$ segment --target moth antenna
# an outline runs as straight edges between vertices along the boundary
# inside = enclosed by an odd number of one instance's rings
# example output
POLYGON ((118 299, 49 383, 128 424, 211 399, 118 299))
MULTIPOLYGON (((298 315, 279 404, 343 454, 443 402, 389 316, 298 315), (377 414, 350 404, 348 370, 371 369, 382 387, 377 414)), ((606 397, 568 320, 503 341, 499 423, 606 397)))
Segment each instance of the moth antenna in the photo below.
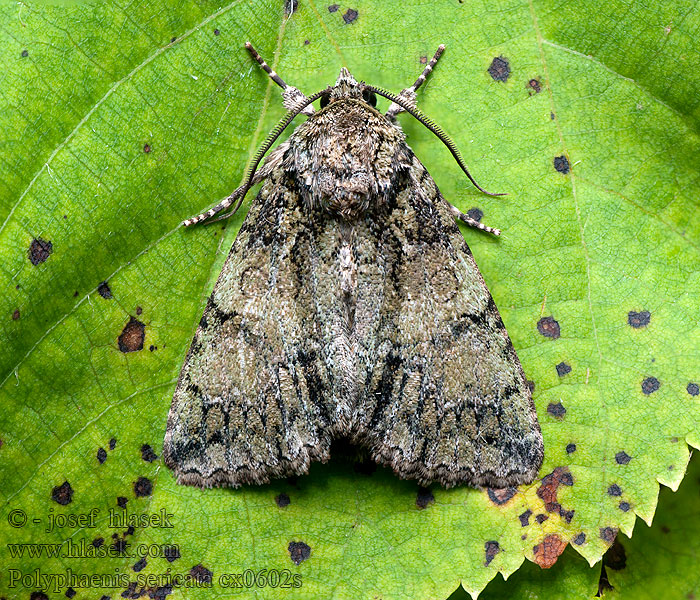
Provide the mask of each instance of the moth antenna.
POLYGON ((409 89, 415 92, 425 81, 428 76, 432 71, 445 49, 445 45, 441 44, 438 48, 433 57, 424 69, 413 85, 409 89))
POLYGON ((272 130, 255 154, 249 167, 245 182, 230 195, 226 200, 207 211, 182 222, 183 226, 189 226, 207 219, 230 206, 234 199, 237 200, 235 206, 229 211, 228 216, 235 214, 240 207, 248 190, 253 184, 253 180, 258 166, 262 159, 277 139, 296 116, 303 112, 306 107, 323 95, 329 93, 332 88, 328 87, 307 98, 300 104, 288 112, 272 130))
POLYGON ((486 190, 479 185, 470 173, 460 153, 452 139, 436 124, 426 116, 416 107, 406 103, 404 99, 381 88, 365 84, 364 88, 369 90, 386 98, 399 106, 404 110, 410 114, 435 134, 450 151, 459 166, 476 188, 487 195, 494 196, 503 196, 508 193, 493 193, 486 190))
POLYGON ((271 68, 252 45, 250 42, 246 42, 245 46, 253 58, 258 62, 261 67, 276 84, 284 90, 285 90, 289 87, 276 72, 271 69, 271 68))

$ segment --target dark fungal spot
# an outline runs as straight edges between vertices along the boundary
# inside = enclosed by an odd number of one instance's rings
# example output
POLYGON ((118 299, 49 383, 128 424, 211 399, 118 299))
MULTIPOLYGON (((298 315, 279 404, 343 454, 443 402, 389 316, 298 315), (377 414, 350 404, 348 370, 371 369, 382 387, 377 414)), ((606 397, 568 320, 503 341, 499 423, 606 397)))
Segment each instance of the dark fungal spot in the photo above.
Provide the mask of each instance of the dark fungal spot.
POLYGON ((35 266, 45 262, 52 253, 53 251, 53 245, 51 241, 44 240, 41 238, 34 238, 31 243, 28 252, 28 257, 31 263, 35 266))
POLYGON ((74 491, 69 482, 65 481, 59 486, 55 486, 52 490, 51 496, 54 501, 61 505, 67 505, 71 502, 73 497, 74 491))
POLYGON ((134 492, 137 497, 141 497, 150 496, 152 492, 152 482, 148 478, 144 477, 139 477, 134 486, 134 492))
POLYGON ((428 59, 426 55, 422 55, 419 60, 420 64, 424 64, 423 65, 427 64, 428 59))
POLYGON ((629 456, 626 452, 622 451, 621 451, 617 453, 616 452, 615 458, 616 462, 621 465, 626 465, 631 461, 632 457, 629 456))
MULTIPOLYGON (((298 0, 285 0, 284 7, 285 12, 287 15, 291 15, 297 10, 298 6, 298 0)), ((215 30, 215 34, 217 30, 215 30)))
POLYGON ((135 311, 137 315, 137 316, 142 314, 143 310, 142 307, 138 306, 137 306, 135 311))
POLYGON ((573 538, 573 543, 577 545, 582 545, 586 542, 586 537, 585 533, 582 532, 578 534, 573 538))
POLYGON ((488 69, 488 72, 492 78, 496 81, 506 82, 510 74, 510 66, 507 58, 500 56, 493 59, 488 69))
POLYGON ((151 446, 147 444, 143 444, 141 447, 141 454, 142 460, 148 462, 152 462, 158 458, 151 446))
POLYGON ((535 520, 536 520, 538 524, 542 524, 544 521, 548 520, 549 516, 545 514, 542 513, 535 516, 535 520))
POLYGON ((435 499, 432 491, 428 488, 423 487, 419 487, 416 497, 416 505, 418 509, 423 509, 427 508, 430 504, 434 503, 435 499))
POLYGON ((561 402, 557 403, 550 403, 547 408, 547 412, 552 416, 556 418, 560 419, 564 417, 566 413, 566 409, 561 402))
POLYGON ((529 519, 532 514, 532 510, 528 509, 527 510, 519 515, 519 520, 522 528, 529 525, 529 519))
POLYGON ((349 24, 354 22, 358 17, 358 11, 354 9, 348 9, 343 15, 343 19, 346 24, 349 24))
POLYGON ((139 572, 144 569, 147 565, 147 562, 145 558, 142 558, 136 562, 132 567, 133 572, 139 572))
POLYGON ((173 37, 172 37, 170 41, 171 41, 171 43, 175 42, 177 39, 177 37, 175 36, 173 37))
POLYGON ((545 537, 541 543, 534 546, 533 551, 535 562, 542 568, 549 568, 555 564, 559 556, 564 550, 567 544, 563 541, 559 535, 555 534, 550 534, 545 537))
POLYGON ((124 536, 131 535, 133 535, 135 530, 133 526, 131 525, 125 530, 124 535, 124 536))
POLYGON ((554 120, 555 119, 555 115, 552 111, 550 114, 550 120, 554 120))
POLYGON ((291 541, 288 546, 288 550, 291 559, 294 564, 299 565, 310 557, 311 551, 310 546, 303 542, 291 541))
POLYGON ((306 39, 305 41, 304 39, 304 45, 308 45, 310 44, 310 40, 306 39))
POLYGON ((278 507, 280 508, 284 508, 290 504, 290 499, 287 493, 281 493, 275 497, 275 501, 278 507))
POLYGON ((163 549, 163 554, 166 560, 171 563, 180 558, 180 553, 178 545, 166 545, 163 549))
POLYGON ((560 337, 560 327, 558 322, 552 317, 548 316, 540 319, 537 324, 537 328, 540 334, 544 336, 549 338, 556 339, 560 337))
POLYGON ((631 311, 628 314, 628 323, 631 327, 636 328, 642 328, 647 326, 650 322, 650 316, 651 316, 649 311, 643 311, 639 312, 631 311))
POLYGON ((101 547, 104 543, 104 539, 103 537, 99 537, 94 539, 93 538, 92 545, 93 547, 97 548, 101 547))
POLYGON ((42 591, 35 591, 30 594, 30 600, 49 600, 48 596, 42 591))
POLYGON ((19 309, 15 309, 13 312, 12 316, 12 320, 16 321, 17 320, 20 318, 20 313, 19 309))
POLYGON ((571 366, 564 362, 560 362, 562 363, 557 364, 555 368, 559 377, 563 377, 564 376, 571 372, 572 370, 571 366))
POLYGON ((112 543, 111 548, 118 553, 122 554, 126 551, 128 544, 124 539, 117 539, 112 543))
POLYGON ((484 214, 482 210, 477 207, 472 207, 474 208, 469 209, 466 214, 468 216, 476 221, 480 221, 483 217, 484 214))
POLYGON ((143 147, 143 152, 146 153, 150 153, 152 149, 150 145, 147 142, 143 147))
POLYGON ((77 593, 76 590, 71 587, 68 587, 65 593, 65 596, 68 598, 73 598, 76 594, 77 593))
POLYGON ((500 552, 500 547, 498 541, 486 541, 485 544, 485 559, 484 566, 488 566, 492 561, 498 552, 500 552))
POLYGON ((630 505, 628 502, 624 501, 621 501, 618 506, 621 511, 626 512, 630 510, 630 505))
POLYGON ((215 36, 219 36, 220 35, 220 31, 217 27, 213 32, 215 36))
POLYGON ((538 79, 534 78, 529 80, 527 87, 534 91, 535 93, 539 93, 541 90, 541 83, 538 79))
POLYGON ((515 495, 517 491, 515 487, 508 487, 506 488, 488 488, 487 492, 489 498, 494 504, 499 505, 503 505, 510 501, 515 495))
POLYGON ((115 438, 111 438, 109 442, 109 448, 110 450, 114 450, 115 447, 117 442, 115 438))
POLYGON ((641 386, 642 392, 646 395, 652 394, 660 388, 660 384, 659 380, 654 377, 648 377, 643 380, 641 386))
POLYGON ((107 457, 107 453, 105 449, 101 447, 100 447, 97 452, 96 457, 99 463, 102 464, 106 461, 107 457))
POLYGON ((97 286, 97 290, 100 296, 106 299, 112 299, 113 297, 112 293, 107 281, 103 281, 97 286))
POLYGON ((149 351, 152 352, 157 349, 157 347, 153 345, 150 345, 149 347, 149 351))
POLYGON ((201 564, 196 565, 191 568, 189 573, 192 578, 200 583, 211 583, 213 579, 213 572, 205 567, 201 564))
POLYGON ((607 490, 607 494, 614 497, 618 497, 622 495, 622 491, 619 485, 617 484, 611 484, 607 490))
POLYGON ((126 497, 119 496, 118 498, 117 496, 117 505, 122 508, 125 508, 127 504, 128 500, 126 497))
POLYGON ((566 446, 566 450, 567 454, 570 454, 576 451, 576 444, 572 443, 571 443, 566 446))
POLYGON ((559 511, 560 516, 564 519, 566 523, 571 523, 575 514, 575 510, 565 510, 561 507, 559 511))
POLYGON ((698 396, 699 393, 700 395, 700 386, 696 383, 691 383, 688 383, 686 390, 691 396, 698 396))
POLYGON ((607 527, 603 527, 605 528, 600 528, 600 538, 604 541, 608 543, 612 543, 615 539, 618 531, 617 528, 607 527))
POLYGON ((331 13, 335 13, 339 9, 339 5, 337 4, 333 4, 328 6, 328 11, 331 13))
POLYGON ((553 161, 554 167, 556 171, 565 175, 570 172, 570 165, 569 161, 567 157, 563 155, 554 157, 553 161))
POLYGON ((22 58, 23 57, 27 57, 28 55, 28 50, 24 49, 21 53, 22 58))
POLYGON ((73 295, 73 297, 77 297, 79 294, 80 293, 76 290, 73 295))
POLYGON ((145 325, 141 322, 132 316, 129 321, 124 327, 118 339, 119 350, 124 353, 139 351, 143 349, 145 337, 145 325))

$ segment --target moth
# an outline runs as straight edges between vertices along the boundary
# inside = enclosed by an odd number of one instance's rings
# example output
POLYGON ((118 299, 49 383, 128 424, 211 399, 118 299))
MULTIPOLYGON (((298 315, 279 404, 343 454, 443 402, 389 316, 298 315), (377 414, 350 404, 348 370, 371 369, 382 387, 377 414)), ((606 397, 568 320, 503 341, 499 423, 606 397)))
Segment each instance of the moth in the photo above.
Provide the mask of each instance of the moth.
POLYGON ((169 412, 163 456, 179 483, 203 487, 266 483, 275 478, 307 473, 311 462, 329 460, 331 440, 341 436, 366 449, 375 462, 391 467, 398 476, 427 484, 503 487, 532 482, 543 459, 543 442, 531 394, 511 340, 455 219, 497 236, 500 232, 469 217, 445 200, 429 173, 407 144, 396 116, 403 111, 413 115, 444 142, 473 185, 486 194, 471 176, 452 140, 416 107, 416 93, 444 51, 442 44, 415 83, 397 95, 357 80, 343 67, 335 84, 309 97, 285 83, 247 42, 249 53, 281 89, 287 113, 256 153, 244 184, 213 208, 182 223, 189 227, 235 205, 225 217, 238 210, 250 186, 263 182, 227 258, 207 304, 183 366, 169 412), (258 165, 283 130, 300 114, 308 117, 258 165), (385 114, 375 108, 378 94, 392 102, 385 114), (311 104, 320 99, 319 111, 311 104))

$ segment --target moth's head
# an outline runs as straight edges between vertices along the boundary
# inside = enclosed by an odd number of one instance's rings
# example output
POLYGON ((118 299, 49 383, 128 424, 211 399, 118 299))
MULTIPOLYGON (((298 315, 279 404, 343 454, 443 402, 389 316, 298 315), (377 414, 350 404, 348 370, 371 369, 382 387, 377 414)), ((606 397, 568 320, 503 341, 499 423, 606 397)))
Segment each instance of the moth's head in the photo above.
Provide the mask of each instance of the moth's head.
POLYGON ((363 82, 358 83, 346 68, 342 67, 335 84, 328 93, 321 96, 320 103, 320 107, 323 108, 329 104, 336 101, 350 99, 362 100, 372 107, 376 107, 376 97, 374 93, 366 90, 363 82))

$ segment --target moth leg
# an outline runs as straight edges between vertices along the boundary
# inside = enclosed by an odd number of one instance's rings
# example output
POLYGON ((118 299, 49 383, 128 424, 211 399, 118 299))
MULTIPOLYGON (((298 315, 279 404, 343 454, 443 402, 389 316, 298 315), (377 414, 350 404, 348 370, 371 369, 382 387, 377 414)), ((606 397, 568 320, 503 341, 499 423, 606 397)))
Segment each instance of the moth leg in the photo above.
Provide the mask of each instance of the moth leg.
POLYGON ((249 185, 245 183, 239 187, 231 194, 217 205, 206 211, 183 221, 182 225, 187 227, 208 219, 214 215, 228 208, 236 201, 236 206, 230 211, 216 221, 232 216, 239 209, 243 199, 242 194, 252 187, 267 178, 273 170, 280 166, 282 160, 285 153, 289 146, 288 142, 284 142, 269 155, 260 169, 255 173, 249 185))
MULTIPOLYGON (((445 46, 441 44, 438 48, 434 56, 426 66, 421 74, 412 86, 404 89, 400 92, 399 97, 412 107, 416 108, 416 90, 421 86, 433 69, 444 50, 445 46)), ((387 111, 386 116, 393 118, 398 114, 406 110, 396 103, 392 103, 387 111)))
MULTIPOLYGON (((275 83, 283 89, 283 103, 286 110, 293 110, 299 104, 308 99, 298 88, 286 84, 278 74, 274 71, 270 67, 254 48, 250 42, 246 42, 245 46, 255 60, 259 63, 262 68, 275 83)), ((300 112, 308 116, 313 115, 314 111, 313 106, 309 105, 300 112)))
POLYGON ((499 237, 501 233, 500 229, 490 227, 474 219, 462 212, 449 202, 447 202, 449 208, 454 218, 460 220, 467 225, 486 232, 491 233, 499 237))

